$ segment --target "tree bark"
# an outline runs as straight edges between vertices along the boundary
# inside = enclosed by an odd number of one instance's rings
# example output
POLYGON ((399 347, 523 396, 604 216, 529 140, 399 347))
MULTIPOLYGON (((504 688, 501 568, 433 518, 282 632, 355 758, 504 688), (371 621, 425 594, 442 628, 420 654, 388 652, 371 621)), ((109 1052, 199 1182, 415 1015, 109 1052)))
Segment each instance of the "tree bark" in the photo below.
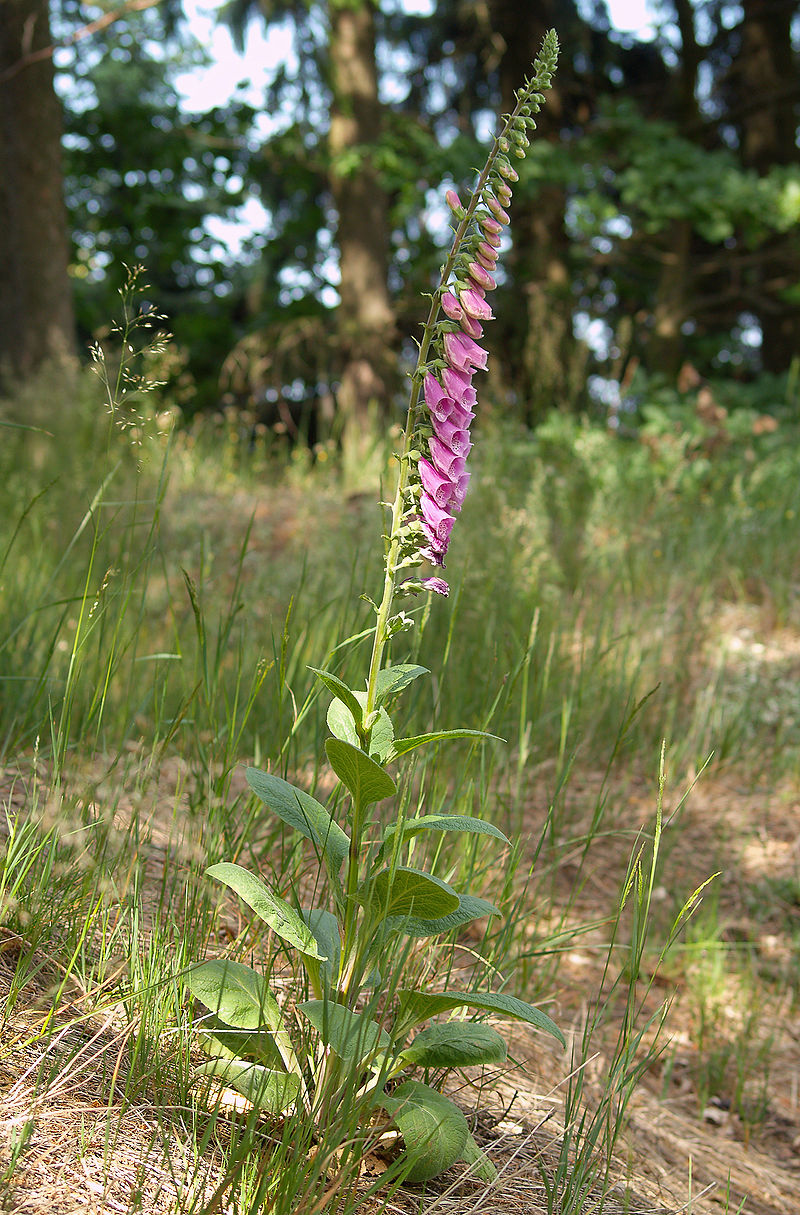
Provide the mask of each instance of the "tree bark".
POLYGON ((337 239, 340 258, 339 334, 343 356, 343 368, 337 402, 343 428, 364 428, 372 404, 385 413, 387 409, 388 363, 394 320, 388 285, 388 200, 380 185, 373 152, 381 134, 382 107, 379 99, 375 49, 374 0, 330 0, 330 59, 332 98, 329 140, 331 189, 338 214, 337 239))
MULTIPOLYGON (((791 40, 791 25, 798 8, 797 0, 744 0, 741 32, 741 53, 731 74, 740 98, 746 102, 758 102, 743 107, 740 123, 741 152, 744 165, 763 175, 774 165, 796 164, 800 159, 796 139, 800 109, 800 91, 791 40)), ((800 312, 794 303, 774 296, 759 313, 762 332, 762 366, 767 371, 779 374, 786 371, 800 354, 800 312)), ((800 252, 796 232, 776 237, 765 245, 760 277, 765 283, 778 276, 795 282, 800 276, 800 252)))
POLYGON ((0 367, 15 376, 27 375, 46 359, 66 359, 74 354, 75 326, 71 285, 68 276, 69 245, 61 164, 61 109, 53 87, 54 74, 51 56, 20 63, 50 45, 48 0, 2 0, 0 15, 0 251, 0 367))

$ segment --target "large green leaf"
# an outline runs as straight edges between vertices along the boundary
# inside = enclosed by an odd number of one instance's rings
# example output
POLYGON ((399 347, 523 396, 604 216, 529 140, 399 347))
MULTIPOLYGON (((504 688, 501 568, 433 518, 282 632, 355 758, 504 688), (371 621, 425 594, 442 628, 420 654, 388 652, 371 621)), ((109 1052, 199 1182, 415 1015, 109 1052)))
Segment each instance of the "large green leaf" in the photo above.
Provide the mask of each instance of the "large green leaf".
POLYGON ((194 1071, 197 1077, 208 1076, 217 1078, 244 1096, 256 1106, 278 1115, 289 1109, 295 1102, 300 1089, 300 1082, 298 1076, 271 1070, 257 1064, 237 1059, 216 1058, 201 1065, 194 1071))
POLYGON ((359 888, 359 900, 377 905, 383 912, 384 918, 408 917, 414 913, 422 919, 436 919, 455 911, 460 905, 459 895, 446 883, 434 876, 410 867, 396 867, 393 872, 390 868, 382 869, 359 888))
POLYGON ((469 993, 427 993, 409 989, 402 989, 398 991, 399 1001, 397 1021, 409 1027, 449 1010, 461 1007, 477 1008, 499 1013, 525 1022, 549 1034, 566 1046, 563 1034, 549 1017, 537 1008, 514 997, 500 993, 473 992, 469 993))
POLYGON ((299 1004, 298 1008, 318 1032, 323 1042, 331 1048, 341 1059, 356 1059, 359 1063, 375 1055, 378 1051, 385 1052, 391 1047, 391 1039, 385 1030, 376 1022, 341 1005, 329 1000, 311 1000, 299 1004))
MULTIPOLYGON (((340 699, 334 699, 327 710, 327 724, 334 736, 360 748, 361 743, 352 712, 340 699)), ((369 755, 381 763, 390 752, 394 736, 394 729, 389 715, 381 708, 378 712, 370 734, 369 755)), ((367 693, 357 692, 355 696, 362 707, 366 707, 367 693)))
POLYGON ((227 1026, 245 1030, 259 1030, 265 1026, 274 1031, 283 1024, 280 1009, 264 977, 250 967, 229 959, 216 959, 197 964, 188 972, 186 980, 192 995, 227 1026))
POLYGON ((229 862, 222 862, 212 866, 206 871, 208 875, 222 882, 235 892, 276 934, 303 954, 312 958, 323 960, 312 932, 291 905, 272 893, 263 881, 243 867, 229 862))
POLYGON ((429 669, 413 664, 397 664, 379 672, 376 679, 376 702, 378 706, 401 691, 412 682, 421 676, 430 673, 429 669))
MULTIPOLYGON (((458 815, 427 815, 402 821, 402 837, 404 841, 422 832, 430 831, 437 832, 459 832, 490 835, 508 845, 511 841, 493 824, 472 816, 458 815)), ((400 826, 395 821, 386 827, 380 853, 385 854, 400 826)))
POLYGON ((403 1051, 401 1057, 408 1063, 427 1068, 450 1068, 503 1063, 507 1057, 507 1046, 501 1035, 489 1025, 477 1022, 452 1021, 445 1024, 432 1026, 421 1031, 403 1051))
POLYGON ((420 1082, 409 1080, 400 1085, 389 1095, 382 1095, 379 1102, 391 1115, 402 1136, 411 1167, 404 1175, 404 1180, 413 1184, 423 1183, 437 1176, 461 1158, 466 1148, 469 1131, 464 1114, 446 1096, 420 1082))
POLYGON ((486 1155, 479 1147, 471 1133, 468 1133, 465 1147, 460 1158, 470 1165, 470 1174, 483 1181, 488 1182, 496 1181, 498 1175, 495 1167, 486 1155))
POLYGON ((358 747, 338 738, 331 738, 326 741, 325 747, 328 758, 336 774, 352 795, 354 802, 364 806, 380 801, 396 793, 396 785, 390 775, 374 760, 358 747))
POLYGON ((198 1031, 201 1048, 209 1055, 227 1058, 245 1058, 268 1066, 281 1065, 281 1055, 272 1033, 268 1031, 246 1030, 231 1027, 213 1014, 204 1017, 198 1031))
POLYGON ((391 760, 426 744, 444 740, 467 738, 476 738, 497 741, 506 741, 496 736, 485 732, 466 729, 455 729, 453 730, 437 731, 403 739, 396 739, 393 744, 391 752, 386 760, 391 760))
POLYGON ((319 949, 325 956, 324 962, 308 958, 303 963, 316 981, 320 992, 333 988, 338 978, 340 962, 341 944, 338 921, 334 915, 323 909, 303 909, 300 913, 304 922, 312 933, 319 949))
POLYGON ((345 705, 354 721, 361 728, 363 720, 363 706, 364 702, 359 699, 354 691, 337 676, 329 672, 312 667, 310 668, 340 702, 345 705))
POLYGON ((273 812, 279 819, 299 832, 313 843, 320 854, 324 855, 331 873, 338 873, 349 850, 349 839, 323 806, 310 795, 278 777, 249 766, 246 770, 246 779, 251 789, 273 812))
POLYGON ((487 916, 497 916, 501 914, 497 908, 486 900, 467 894, 461 894, 459 898, 459 906, 453 911, 443 916, 427 919, 415 916, 391 918, 386 924, 391 931, 401 931, 409 936, 417 938, 439 935, 450 931, 473 920, 487 916))

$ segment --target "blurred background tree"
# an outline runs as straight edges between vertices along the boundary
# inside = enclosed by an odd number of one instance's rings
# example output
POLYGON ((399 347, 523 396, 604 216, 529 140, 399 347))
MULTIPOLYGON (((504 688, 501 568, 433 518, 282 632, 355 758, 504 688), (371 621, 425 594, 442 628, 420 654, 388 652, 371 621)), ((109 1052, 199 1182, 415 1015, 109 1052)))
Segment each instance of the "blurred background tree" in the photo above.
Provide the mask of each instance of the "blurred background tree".
POLYGON ((548 26, 556 26, 564 48, 559 72, 515 194, 512 244, 491 337, 497 394, 529 425, 555 406, 571 412, 589 408, 603 382, 628 384, 636 367, 673 383, 686 362, 700 375, 786 373, 800 353, 799 0, 662 0, 652 40, 616 31, 603 1, 432 0, 427 10, 394 0, 234 0, 217 11, 239 40, 289 31, 293 53, 276 64, 261 106, 241 95, 201 113, 188 111, 175 80, 204 58, 178 3, 120 5, 76 42, 99 8, 71 1, 4 0, 0 31, 3 175, 0 256, 3 295, 0 358, 20 370, 71 339, 75 307, 82 344, 110 318, 122 263, 145 263, 155 304, 169 315, 178 340, 181 404, 188 414, 229 402, 303 435, 362 425, 373 404, 389 420, 403 390, 397 367, 419 317, 418 297, 434 279, 446 233, 442 187, 470 180, 498 107, 506 109, 548 26), (65 131, 63 189, 73 241, 69 274, 59 176, 60 115, 55 101, 48 15, 57 41, 74 45, 58 62, 65 131), (263 231, 250 226, 227 247, 242 206, 253 199, 263 208, 263 231))

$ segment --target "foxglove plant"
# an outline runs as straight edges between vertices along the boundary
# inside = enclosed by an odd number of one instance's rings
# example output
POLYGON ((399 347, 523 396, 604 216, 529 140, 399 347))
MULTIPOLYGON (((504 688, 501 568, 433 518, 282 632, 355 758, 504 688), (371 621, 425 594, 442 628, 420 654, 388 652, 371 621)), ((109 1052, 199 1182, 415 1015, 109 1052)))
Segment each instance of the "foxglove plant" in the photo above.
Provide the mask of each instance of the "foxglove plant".
POLYGON ((435 1089, 415 1079, 397 1080, 408 1067, 441 1070, 504 1061, 507 1049, 501 1036, 484 1022, 433 1021, 441 1014, 466 1007, 520 1019, 564 1042, 558 1027, 541 1010, 503 993, 423 990, 402 983, 410 950, 397 943, 447 934, 471 920, 500 914, 495 906, 409 864, 413 838, 422 833, 464 832, 508 840, 493 824, 465 814, 406 817, 402 807, 381 831, 369 817, 370 808, 396 795, 397 783, 389 768, 414 750, 440 740, 489 736, 458 728, 398 739, 388 708, 399 694, 427 670, 419 666, 386 662, 389 640, 413 625, 408 614, 394 609, 397 597, 425 591, 448 595, 447 582, 436 573, 418 573, 425 563, 440 571, 468 488, 471 430, 478 399, 473 377, 488 366, 482 325, 492 318, 491 293, 516 172, 511 157, 522 158, 557 60, 558 42, 552 30, 495 142, 466 206, 452 189, 446 195, 456 233, 421 337, 399 463, 398 481, 386 542, 385 574, 365 691, 353 690, 331 671, 314 671, 333 698, 328 710, 327 760, 350 798, 344 824, 311 795, 270 773, 248 768, 247 783, 274 815, 311 842, 327 879, 329 906, 297 909, 244 867, 223 861, 207 873, 231 889, 302 960, 312 997, 296 1005, 307 1032, 294 1035, 263 974, 231 959, 210 960, 193 967, 187 980, 192 994, 210 1012, 202 1018, 202 1039, 209 1058, 197 1074, 222 1079, 258 1107, 275 1114, 302 1111, 322 1131, 346 1095, 359 1107, 365 1123, 384 1117, 394 1128, 403 1176, 410 1182, 424 1182, 462 1158, 487 1180, 494 1172, 473 1141, 461 1110, 435 1089))

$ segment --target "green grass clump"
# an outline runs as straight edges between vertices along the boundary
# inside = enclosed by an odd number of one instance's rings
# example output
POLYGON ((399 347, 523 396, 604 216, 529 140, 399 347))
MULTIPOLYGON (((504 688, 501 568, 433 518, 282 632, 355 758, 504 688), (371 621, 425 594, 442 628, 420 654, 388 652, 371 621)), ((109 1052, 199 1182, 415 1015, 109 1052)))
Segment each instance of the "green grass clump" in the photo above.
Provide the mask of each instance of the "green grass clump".
MULTIPOLYGON (((221 448, 197 432, 167 424, 168 403, 157 398, 135 438, 106 413, 95 380, 54 381, 45 375, 3 403, 0 455, 0 758, 5 766, 0 912, 4 1060, 13 1079, 12 1150, 0 1163, 7 1195, 23 1186, 46 1104, 88 1089, 104 1113, 82 1130, 85 1160, 99 1158, 109 1185, 121 1155, 133 1162, 127 1209, 210 1212, 223 1201, 241 1209, 307 1210, 330 1190, 330 1209, 355 1210, 371 1186, 391 1196, 398 1177, 358 1180, 358 1160, 368 1149, 346 1102, 329 1142, 312 1142, 298 1121, 267 1126, 252 1113, 202 1105, 190 1081, 197 1028, 183 979, 193 960, 222 953, 270 964, 287 999, 301 989, 289 962, 200 880, 206 866, 224 858, 268 872, 277 890, 307 879, 310 861, 292 836, 266 824, 236 770, 251 760, 314 790, 325 733, 324 708, 308 665, 334 669, 347 681, 363 668, 371 615, 357 595, 380 574, 378 495, 352 494, 334 462, 276 458, 245 432, 221 448), (144 1110, 141 1138, 132 1144, 129 1119, 144 1110)), ((666 737, 671 770, 693 772, 709 757, 750 784, 796 777, 800 728, 792 623, 797 594, 800 449, 796 423, 777 396, 775 408, 740 406, 712 424, 656 393, 637 433, 624 436, 587 421, 553 415, 533 434, 482 418, 474 452, 474 479, 448 558, 454 584, 449 605, 413 605, 419 627, 393 657, 431 667, 435 677, 408 695, 403 728, 410 735, 450 721, 503 736, 509 746, 434 752, 416 765, 405 794, 411 811, 474 814, 528 835, 505 872, 477 846, 441 842, 437 869, 499 903, 506 920, 465 941, 508 991, 546 1004, 563 996, 562 961, 578 942, 597 959, 601 984, 589 1011, 575 1011, 575 1071, 565 1090, 566 1122, 544 1158, 543 1203, 563 1215, 609 1187, 632 1092, 660 1070, 665 1092, 678 1062, 655 1033, 661 1023, 650 984, 658 961, 677 985, 690 980, 694 1117, 717 1097, 756 1133, 766 1123, 772 1094, 770 1010, 798 990, 796 967, 767 970, 755 940, 733 945, 719 928, 725 912, 713 901, 691 920, 684 945, 660 957, 697 882, 680 872, 674 902, 657 899, 661 872, 679 859, 682 817, 631 856, 625 790, 652 769, 666 737), (615 902, 588 916, 585 895, 595 867, 616 845, 615 902), (606 1091, 597 1102, 583 1078, 592 1052, 603 1047, 610 1061, 606 1091), (725 1007, 731 991, 746 992, 749 1013, 734 1024, 725 1007)), ((796 943, 797 873, 748 885, 751 909, 776 902, 796 943)), ((710 876, 726 841, 713 839, 703 861, 710 876)))

